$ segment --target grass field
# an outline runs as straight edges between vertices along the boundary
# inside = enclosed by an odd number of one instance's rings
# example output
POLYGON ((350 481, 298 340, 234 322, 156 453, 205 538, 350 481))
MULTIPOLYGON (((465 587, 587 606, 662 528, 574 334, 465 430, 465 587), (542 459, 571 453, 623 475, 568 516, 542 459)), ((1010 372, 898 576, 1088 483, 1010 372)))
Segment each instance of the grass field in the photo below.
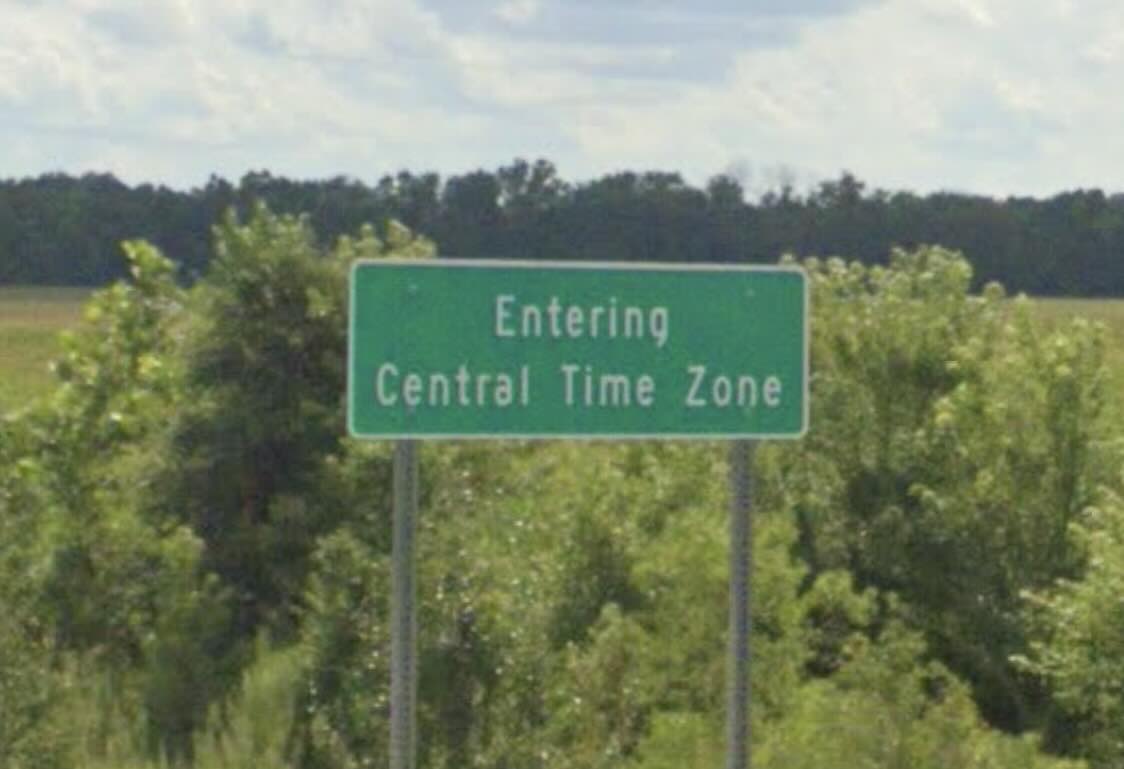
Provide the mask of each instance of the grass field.
POLYGON ((1111 345, 1124 351, 1124 299, 1074 299, 1070 298, 1058 299, 1037 299, 1033 302, 1043 318, 1055 321, 1064 321, 1077 316, 1104 323, 1108 330, 1111 345))
MULTIPOLYGON (((90 289, 63 287, 0 287, 0 413, 16 408, 52 387, 53 379, 48 368, 50 362, 60 351, 58 332, 78 325, 83 305, 91 293, 90 289)), ((1082 317, 1103 322, 1109 333, 1109 360, 1115 370, 1124 372, 1124 299, 1041 299, 1034 302, 1046 320, 1061 322, 1073 317, 1082 317)))
POLYGON ((1075 317, 1080 317, 1103 323, 1106 328, 1106 360, 1114 383, 1124 382, 1124 299, 1039 299, 1034 301, 1041 317, 1050 322, 1063 323, 1075 317))
POLYGON ((59 332, 78 325, 84 303, 91 292, 86 288, 52 287, 0 287, 0 412, 12 410, 49 389, 53 384, 53 378, 48 368, 50 361, 60 353, 59 332))

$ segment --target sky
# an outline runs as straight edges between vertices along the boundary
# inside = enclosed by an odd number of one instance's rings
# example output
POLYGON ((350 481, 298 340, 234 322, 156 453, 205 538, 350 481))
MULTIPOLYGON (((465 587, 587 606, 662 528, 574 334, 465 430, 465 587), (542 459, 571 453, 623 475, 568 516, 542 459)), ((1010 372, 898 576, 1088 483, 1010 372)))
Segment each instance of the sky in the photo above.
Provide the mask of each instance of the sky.
POLYGON ((251 169, 300 178, 352 177, 368 182, 403 169, 451 174, 504 165, 516 158, 549 158, 566 180, 579 181, 622 170, 678 171, 696 185, 721 172, 736 175, 752 195, 788 181, 801 188, 849 171, 873 188, 1045 196, 1077 187, 1124 191, 1124 1, 1100 0, 0 0, 0 177, 32 176, 47 172, 110 172, 129 183, 159 183, 182 189, 204 184, 212 173, 234 180, 251 169))

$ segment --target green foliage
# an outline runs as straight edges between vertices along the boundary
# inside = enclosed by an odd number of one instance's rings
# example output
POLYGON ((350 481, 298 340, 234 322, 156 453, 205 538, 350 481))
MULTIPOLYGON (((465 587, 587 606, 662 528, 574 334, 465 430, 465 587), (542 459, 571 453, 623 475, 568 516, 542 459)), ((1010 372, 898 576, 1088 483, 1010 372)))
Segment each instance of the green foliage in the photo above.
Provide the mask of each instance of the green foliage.
POLYGON ((198 769, 286 769, 294 765, 288 758, 288 747, 295 716, 301 666, 296 650, 272 651, 266 643, 260 641, 256 649, 256 660, 244 673, 240 687, 229 702, 213 707, 206 726, 196 736, 194 766, 198 769))
MULTIPOLYGON (((58 703, 65 692, 50 670, 51 650, 50 641, 30 617, 15 612, 7 595, 0 602, 6 618, 0 625, 0 766, 16 769, 51 769, 64 766, 67 729, 59 715, 58 703)), ((12 577, 8 571, 3 576, 12 577)))
MULTIPOLYGON (((301 666, 295 650, 275 651, 262 640, 255 645, 255 660, 242 675, 240 683, 227 699, 212 706, 205 722, 193 735, 194 747, 192 765, 199 769, 287 769, 293 765, 286 757, 293 721, 301 666)), ((169 769, 173 765, 163 754, 153 759, 147 746, 144 725, 131 721, 123 706, 129 697, 107 685, 108 681, 92 670, 78 670, 73 673, 83 678, 65 707, 70 734, 79 742, 72 759, 65 765, 89 769, 169 769)))
POLYGON ((299 765, 319 768, 376 765, 370 762, 388 753, 389 683, 389 578, 386 559, 375 557, 362 542, 344 530, 324 538, 315 556, 316 569, 311 577, 301 644, 308 671, 301 690, 296 753, 299 765))
MULTIPOLYGON (((88 450, 100 450, 138 438, 142 430, 156 420, 161 409, 165 408, 176 381, 171 357, 178 342, 177 324, 183 308, 184 294, 174 281, 174 265, 157 250, 143 242, 123 243, 132 282, 119 283, 96 293, 84 309, 84 326, 76 332, 64 334, 64 354, 53 366, 61 384, 56 410, 76 436, 86 439, 73 441, 88 450)), ((69 446, 70 441, 59 440, 60 448, 69 446)))
POLYGON ((911 769, 1025 767, 1076 769, 1081 764, 1043 757, 1032 738, 1016 738, 998 734, 986 728, 977 715, 967 687, 938 664, 923 662, 924 642, 892 621, 874 643, 856 636, 847 649, 848 660, 833 677, 806 682, 794 698, 794 707, 778 722, 765 724, 753 765, 764 767, 868 767, 911 769))
MULTIPOLYGON (((421 753, 423 766, 556 766, 575 767, 709 765, 721 754, 725 692, 726 556, 724 486, 721 457, 711 447, 689 446, 556 446, 459 447, 426 452, 422 465, 433 473, 426 482, 421 587, 421 753), (597 616, 562 646, 550 642, 559 609, 571 605, 574 579, 595 580, 572 563, 591 564, 573 545, 594 523, 624 556, 627 570, 609 569, 637 600, 626 608, 603 592, 597 616)), ((806 569, 791 555, 798 532, 782 515, 760 513, 755 530, 753 710, 757 748, 776 766, 789 751, 806 765, 851 753, 840 749, 841 718, 858 725, 852 741, 863 766, 935 766, 950 755, 968 766, 1044 766, 1032 741, 998 738, 980 721, 963 684, 926 660, 925 643, 896 622, 883 631, 886 600, 855 591, 844 572, 824 573, 805 589, 806 569)), ((298 729, 306 751, 297 764, 311 766, 384 766, 388 706, 387 561, 353 533, 326 539, 316 560, 303 635, 310 673, 298 729)))
POLYGON ((317 536, 330 528, 332 521, 315 518, 316 509, 304 492, 315 486, 324 458, 337 452, 343 430, 342 397, 345 387, 347 269, 358 258, 427 256, 432 247, 393 224, 382 241, 367 227, 355 238, 342 238, 331 251, 320 250, 306 219, 275 216, 260 206, 244 224, 231 214, 215 229, 216 257, 210 272, 190 293, 191 320, 184 332, 184 403, 177 411, 162 452, 163 464, 154 482, 165 491, 151 502, 163 515, 189 525, 207 543, 203 561, 235 591, 238 603, 237 632, 246 636, 264 621, 281 633, 292 627, 296 600, 302 590, 307 559, 317 536))
POLYGON ((143 697, 151 752, 179 760, 192 754, 194 733, 201 725, 210 705, 229 692, 236 681, 245 653, 239 645, 231 648, 229 633, 231 609, 223 588, 213 574, 199 574, 203 544, 183 527, 161 542, 163 568, 154 587, 162 602, 159 612, 145 636, 142 648, 144 671, 143 697))
POLYGON ((659 692, 658 682, 645 675, 654 671, 650 659, 654 640, 635 619, 624 616, 616 604, 606 604, 600 620, 590 629, 589 642, 582 647, 570 646, 561 658, 562 665, 544 693, 549 717, 544 733, 543 757, 547 765, 565 767, 601 767, 618 765, 624 757, 631 755, 645 732, 659 692))
POLYGON ((24 418, 0 417, 0 616, 4 617, 0 624, 0 766, 25 767, 50 767, 59 764, 63 732, 54 712, 62 688, 49 672, 54 647, 49 630, 40 619, 34 597, 27 588, 27 580, 37 563, 36 515, 42 500, 40 467, 23 455, 34 441, 24 418))
POLYGON ((228 686, 238 660, 216 648, 228 601, 222 588, 200 570, 201 542, 187 529, 145 516, 138 490, 150 486, 151 447, 160 440, 168 411, 177 408, 182 391, 178 354, 185 294, 175 283, 172 263, 145 243, 124 244, 133 280, 97 293, 85 311, 85 325, 64 341, 66 352, 55 368, 62 383, 49 404, 29 417, 41 440, 37 455, 50 496, 43 501, 46 556, 39 592, 54 635, 66 648, 99 660, 120 683, 139 676, 136 717, 143 717, 150 751, 176 757, 190 754, 192 733, 208 703, 228 686))
POLYGON ((1019 592, 1079 573, 1083 563, 1068 528, 1096 498, 1096 486, 1107 477, 1109 464, 1103 451, 1105 380, 1100 329, 1083 323, 1046 333, 1037 327, 1024 301, 1008 301, 994 285, 979 296, 969 294, 971 269, 961 257, 936 247, 895 253, 890 268, 868 268, 835 260, 808 263, 813 285, 813 430, 804 442, 776 458, 774 494, 797 513, 802 553, 814 571, 848 569, 861 584, 900 595, 939 659, 975 683, 975 695, 989 719, 1013 729, 1033 728, 1043 717, 1036 692, 1010 665, 1008 657, 1026 649, 1025 629, 1020 615, 1019 592))
MULTIPOLYGON (((1081 764, 1042 757, 1033 739, 1002 736, 987 729, 979 719, 966 687, 940 666, 922 662, 923 642, 894 623, 873 643, 860 636, 850 639, 846 662, 835 677, 807 681, 792 693, 792 706, 776 719, 754 719, 753 765, 760 767, 867 767, 917 769, 957 766, 970 768, 1029 767, 1076 769, 1081 764)), ((721 719, 688 713, 660 714, 629 767, 640 769, 702 768, 720 765, 724 755, 721 719)))
POLYGON ((638 747, 635 758, 624 765, 632 769, 699 769, 721 766, 726 759, 724 722, 713 715, 694 712, 670 712, 657 713, 653 718, 649 733, 638 747))
MULTIPOLYGON (((58 656, 65 652, 94 660, 120 685, 150 654, 152 635, 180 605, 183 596, 197 590, 196 548, 190 546, 191 535, 182 529, 154 528, 138 515, 135 496, 141 447, 158 428, 175 398, 175 374, 170 359, 183 292, 174 284, 172 264, 145 243, 125 244, 134 282, 97 293, 85 311, 85 326, 64 340, 64 354, 55 367, 62 384, 50 398, 8 422, 14 471, 6 480, 2 520, 13 527, 11 563, 20 576, 7 614, 15 619, 13 631, 28 635, 51 654, 26 663, 29 671, 37 671, 43 691, 71 689, 68 676, 54 674, 58 656)), ((46 725, 66 715, 71 697, 55 697, 52 709, 35 717, 46 725)), ((195 613, 210 616, 214 605, 200 606, 195 613)), ((67 740, 58 739, 56 753, 67 750, 67 740)))
POLYGON ((1061 712, 1053 728, 1053 740, 1090 758, 1094 766, 1117 766, 1124 751, 1124 673, 1119 662, 1124 654, 1124 606, 1120 605, 1124 589, 1124 500, 1114 494, 1082 523, 1073 525, 1073 533, 1088 555, 1088 571, 1078 580, 1060 580, 1052 589, 1026 593, 1027 610, 1035 635, 1029 654, 1015 659, 1019 665, 1045 679, 1061 712))
MULTIPOLYGON (((39 406, 0 421, 0 608, 11 622, 0 626, 0 759, 14 766, 152 769, 157 766, 349 768, 386 766, 389 710, 389 579, 391 454, 387 446, 343 439, 346 274, 355 257, 431 256, 433 247, 396 225, 323 246, 306 221, 256 208, 245 221, 230 215, 217 229, 214 268, 189 290, 176 285, 171 263, 143 243, 127 246, 134 281, 99 292, 57 367, 62 387, 39 406)), ((1071 767, 1042 754, 1034 736, 1000 736, 979 714, 1011 728, 1047 725, 1049 745, 1111 765, 1121 754, 1114 612, 1096 610, 1120 591, 1121 504, 1098 490, 1117 462, 1106 447, 1100 333, 1082 324, 1046 333, 995 288, 974 297, 967 263, 950 252, 929 248, 897 253, 885 269, 814 261, 813 432, 800 444, 762 448, 754 526, 752 723, 757 766, 1071 767), (1029 614, 1019 596, 1029 589, 1040 597, 1029 614), (1057 738, 1067 724, 1076 726, 1072 742, 1057 738)), ((446 768, 713 766, 721 761, 725 704, 728 547, 726 465, 721 446, 695 443, 473 443, 424 446, 419 541, 419 765, 446 768)), ((558 194, 545 167, 514 169, 495 190, 480 176, 454 190, 456 204, 494 216, 535 216, 558 194)), ((684 217, 704 202, 671 176, 623 174, 596 188, 597 196, 624 203, 641 188, 684 217)), ((853 181, 822 191, 820 206, 861 210, 862 189, 853 181)), ((423 203, 437 193, 420 180, 395 182, 423 203)), ((733 190, 713 185, 727 213, 737 208, 733 190)))

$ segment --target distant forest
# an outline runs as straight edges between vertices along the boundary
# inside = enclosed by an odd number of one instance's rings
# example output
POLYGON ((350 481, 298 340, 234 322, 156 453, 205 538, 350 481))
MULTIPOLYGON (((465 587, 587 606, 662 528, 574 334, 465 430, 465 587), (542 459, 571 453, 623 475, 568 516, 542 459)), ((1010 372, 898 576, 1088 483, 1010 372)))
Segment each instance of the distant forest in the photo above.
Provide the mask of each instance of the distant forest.
POLYGON ((1012 290, 1038 295, 1103 296, 1124 294, 1124 194, 1107 195, 1098 189, 1065 192, 1046 199, 1011 197, 1003 200, 946 191, 922 195, 873 189, 847 172, 804 193, 786 185, 750 200, 735 177, 717 175, 700 189, 673 172, 622 172, 579 183, 563 181, 550 161, 515 161, 505 167, 443 178, 434 173, 385 175, 374 187, 348 177, 299 182, 263 172, 247 173, 236 185, 214 175, 204 187, 183 191, 145 184, 131 188, 113 176, 49 174, 30 179, 0 181, 0 284, 102 285, 123 276, 126 266, 119 244, 124 239, 147 238, 178 263, 185 281, 203 274, 211 249, 211 226, 230 207, 244 212, 259 198, 277 213, 308 213, 316 232, 330 241, 368 221, 378 226, 393 217, 436 242, 442 256, 529 259, 773 263, 786 251, 802 256, 843 256, 870 264, 886 263, 892 247, 940 244, 963 252, 974 267, 977 286, 996 279, 1012 290))

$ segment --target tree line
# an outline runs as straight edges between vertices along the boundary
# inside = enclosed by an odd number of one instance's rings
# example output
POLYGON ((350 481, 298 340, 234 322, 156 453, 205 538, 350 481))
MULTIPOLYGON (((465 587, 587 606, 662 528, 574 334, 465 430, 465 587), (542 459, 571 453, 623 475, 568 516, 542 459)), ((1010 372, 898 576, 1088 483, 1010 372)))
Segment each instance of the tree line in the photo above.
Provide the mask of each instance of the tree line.
POLYGON ((404 171, 385 176, 372 186, 355 179, 293 180, 259 171, 246 174, 235 184, 213 175, 204 186, 182 191, 146 184, 130 187, 109 174, 46 174, 36 178, 0 181, 0 284, 103 285, 125 276, 127 267, 120 255, 119 242, 141 237, 174 256, 181 279, 193 281, 207 271, 211 227, 228 207, 246 214, 258 199, 278 213, 305 213, 325 245, 368 222, 398 221, 433 240, 442 256, 522 259, 772 263, 787 251, 802 256, 843 254, 866 265, 886 264, 892 248, 938 243, 963 253, 974 267, 974 289, 996 279, 1012 290, 1038 295, 1107 296, 1124 292, 1124 193, 1108 194, 1098 189, 1067 191, 1048 198, 1012 197, 1002 199, 951 192, 917 193, 872 189, 848 172, 802 193, 788 183, 752 198, 733 175, 716 175, 701 188, 689 184, 678 173, 626 171, 583 182, 565 181, 551 162, 543 159, 452 176, 404 171))

